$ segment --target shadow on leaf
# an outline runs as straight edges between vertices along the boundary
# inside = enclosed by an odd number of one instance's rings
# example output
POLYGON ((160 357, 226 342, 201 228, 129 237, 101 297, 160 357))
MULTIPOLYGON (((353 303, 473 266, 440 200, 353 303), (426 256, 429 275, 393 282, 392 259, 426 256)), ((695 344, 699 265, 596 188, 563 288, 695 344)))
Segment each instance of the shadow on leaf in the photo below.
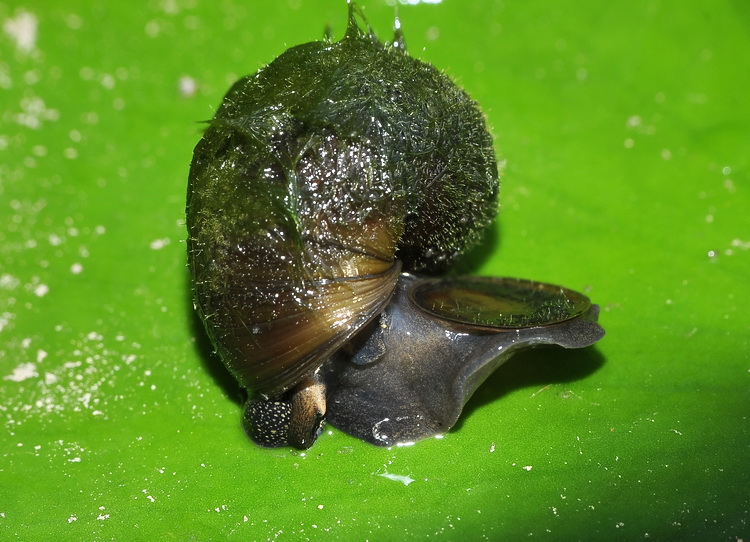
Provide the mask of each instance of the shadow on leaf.
POLYGON ((604 365, 606 358, 596 349, 569 350, 553 346, 542 346, 518 353, 499 368, 480 386, 466 404, 460 418, 451 431, 458 431, 477 409, 499 400, 513 391, 524 389, 531 389, 533 393, 544 386, 578 381, 591 375, 604 365))

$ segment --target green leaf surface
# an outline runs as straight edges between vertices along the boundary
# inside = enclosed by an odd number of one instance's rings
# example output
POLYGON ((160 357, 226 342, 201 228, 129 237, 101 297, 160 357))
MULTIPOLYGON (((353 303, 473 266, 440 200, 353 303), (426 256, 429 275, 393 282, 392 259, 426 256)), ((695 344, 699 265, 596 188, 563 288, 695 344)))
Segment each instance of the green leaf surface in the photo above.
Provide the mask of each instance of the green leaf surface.
MULTIPOLYGON (((189 163, 202 129, 233 80, 268 63, 289 46, 320 38, 327 23, 340 37, 347 21, 345 2, 158 1, 112 2, 18 0, 0 4, 0 420, 0 538, 36 540, 267 540, 482 539, 733 539, 750 537, 750 423, 750 233, 748 184, 750 131, 750 10, 745 2, 696 0, 480 2, 451 0, 398 7, 409 51, 449 73, 484 107, 504 169, 498 225, 466 266, 470 272, 531 278, 585 291, 601 308, 606 338, 586 351, 538 350, 517 356, 495 373, 468 403, 462 421, 445 437, 391 450, 373 447, 330 428, 308 452, 257 449, 240 430, 239 390, 213 356, 192 311, 185 265, 184 200, 189 163)), ((363 2, 372 25, 384 39, 390 36, 394 10, 381 1, 363 2)))

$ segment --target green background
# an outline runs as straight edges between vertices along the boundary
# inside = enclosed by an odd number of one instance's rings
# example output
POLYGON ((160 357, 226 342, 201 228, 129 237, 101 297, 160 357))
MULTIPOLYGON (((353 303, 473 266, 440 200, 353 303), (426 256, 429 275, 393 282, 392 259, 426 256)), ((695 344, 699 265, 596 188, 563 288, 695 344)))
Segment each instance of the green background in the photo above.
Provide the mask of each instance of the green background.
MULTIPOLYGON (((583 290, 600 306, 607 337, 586 351, 539 350, 515 357, 472 397, 458 426, 443 438, 394 449, 378 449, 330 429, 309 452, 257 449, 241 433, 238 389, 213 357, 192 315, 185 265, 184 195, 193 146, 232 81, 270 61, 289 46, 319 38, 328 22, 341 37, 347 16, 344 1, 154 1, 16 0, 0 3, 0 424, 0 538, 87 540, 313 539, 323 535, 342 540, 543 538, 550 539, 748 539, 750 412, 750 194, 748 186, 750 127, 750 3, 737 1, 447 1, 398 8, 410 52, 448 72, 484 107, 504 167, 500 216, 495 230, 465 266, 471 272, 532 278, 583 290)), ((393 8, 374 0, 364 3, 372 26, 387 40, 393 23, 393 8)))

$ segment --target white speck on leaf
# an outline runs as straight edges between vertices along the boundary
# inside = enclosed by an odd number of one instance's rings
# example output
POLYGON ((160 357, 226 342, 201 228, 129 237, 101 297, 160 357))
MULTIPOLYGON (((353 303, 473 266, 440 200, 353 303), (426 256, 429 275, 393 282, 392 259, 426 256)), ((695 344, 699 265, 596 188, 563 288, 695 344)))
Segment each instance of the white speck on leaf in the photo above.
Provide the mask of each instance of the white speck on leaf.
POLYGON ((13 370, 12 374, 4 376, 3 379, 12 381, 19 382, 38 376, 36 369, 36 365, 33 363, 25 363, 20 365, 13 370))
POLYGON ((416 480, 407 475, 400 475, 388 473, 381 473, 377 475, 391 480, 400 482, 407 486, 416 480))
POLYGON ((23 112, 15 114, 15 119, 18 124, 35 130, 41 127, 43 121, 55 121, 59 120, 59 111, 55 109, 51 109, 46 106, 43 99, 37 96, 26 96, 20 100, 20 107, 23 112))
POLYGON ((0 331, 2 331, 5 327, 9 325, 11 321, 15 316, 15 315, 11 313, 6 312, 4 313, 0 313, 0 331))
POLYGON ((9 274, 5 273, 6 274, 0 275, 0 288, 10 290, 14 289, 20 284, 20 280, 13 276, 9 274))
POLYGON ((184 98, 191 98, 196 95, 198 86, 196 80, 193 78, 186 75, 179 78, 178 86, 180 95, 184 98))
POLYGON ((42 297, 46 295, 49 291, 49 287, 45 284, 39 284, 34 290, 34 294, 38 297, 42 297))
POLYGON ((165 238, 161 239, 157 239, 151 242, 149 247, 153 250, 159 250, 170 244, 170 242, 169 238, 165 238))
POLYGON ((37 17, 32 13, 25 11, 20 11, 15 17, 7 19, 3 25, 3 30, 15 43, 16 48, 21 52, 27 54, 33 51, 36 46, 38 23, 37 17))

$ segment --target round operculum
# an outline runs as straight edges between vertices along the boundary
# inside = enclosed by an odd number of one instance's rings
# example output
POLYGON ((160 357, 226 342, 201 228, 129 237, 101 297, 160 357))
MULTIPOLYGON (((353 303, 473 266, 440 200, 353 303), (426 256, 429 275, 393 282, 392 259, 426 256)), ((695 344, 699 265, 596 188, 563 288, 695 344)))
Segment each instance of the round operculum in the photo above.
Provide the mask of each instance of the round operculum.
POLYGON ((423 312, 454 327, 462 327, 469 331, 504 331, 547 326, 561 323, 583 315, 592 306, 589 298, 583 294, 560 286, 522 279, 491 277, 449 277, 417 280, 411 285, 408 294, 411 302, 423 312))

